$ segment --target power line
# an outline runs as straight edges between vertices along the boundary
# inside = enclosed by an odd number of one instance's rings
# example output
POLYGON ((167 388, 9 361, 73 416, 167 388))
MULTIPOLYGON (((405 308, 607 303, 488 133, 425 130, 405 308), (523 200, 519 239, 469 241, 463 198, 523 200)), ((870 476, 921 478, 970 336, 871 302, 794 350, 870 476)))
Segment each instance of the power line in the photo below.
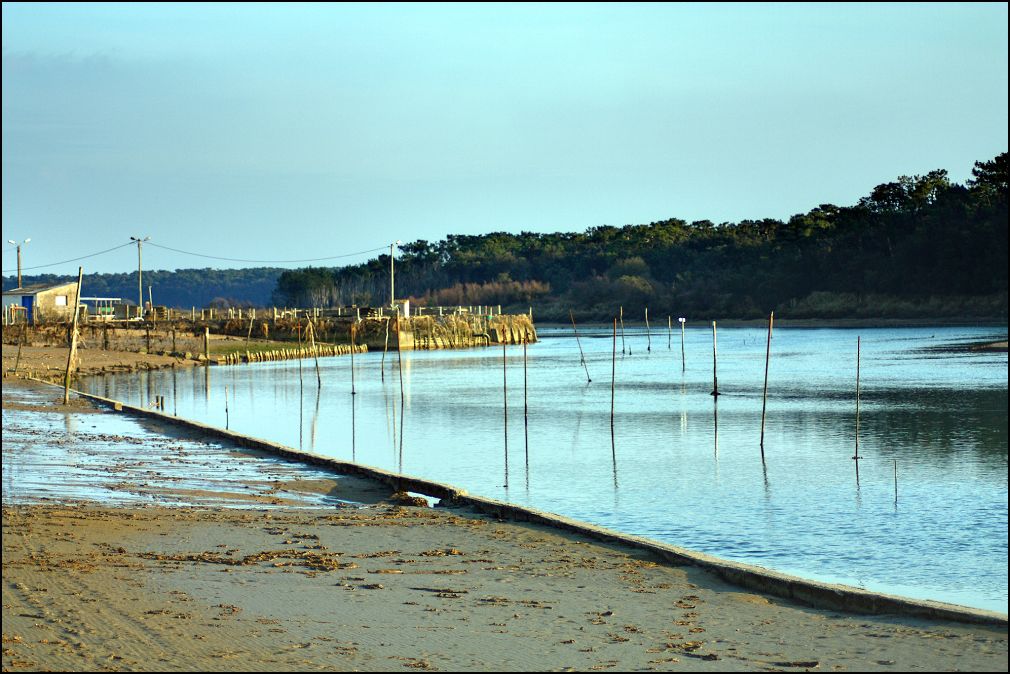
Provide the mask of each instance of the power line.
MULTIPOLYGON (((107 253, 133 244, 133 241, 102 251, 79 257, 49 264, 29 266, 30 267, 22 267, 22 271, 56 266, 93 257, 107 253)), ((5 273, 10 272, 16 272, 17 268, 1 270, 5 273)))
MULTIPOLYGON (((209 255, 181 250, 147 241, 148 245, 183 254, 212 259, 235 262, 260 263, 286 263, 317 262, 352 257, 369 253, 386 250, 386 246, 379 247, 367 250, 347 254, 317 258, 281 260, 259 260, 232 258, 209 255)), ((52 267, 101 255, 128 246, 133 245, 133 241, 102 251, 75 258, 53 263, 23 267, 22 271, 52 267)), ((4 273, 17 272, 16 268, 3 270, 4 273)))
POLYGON ((356 256, 387 249, 387 246, 383 246, 353 253, 318 258, 302 259, 276 260, 262 260, 244 259, 223 257, 191 252, 157 244, 149 241, 148 245, 179 253, 212 259, 236 262, 261 263, 289 263, 312 262, 331 260, 356 256))

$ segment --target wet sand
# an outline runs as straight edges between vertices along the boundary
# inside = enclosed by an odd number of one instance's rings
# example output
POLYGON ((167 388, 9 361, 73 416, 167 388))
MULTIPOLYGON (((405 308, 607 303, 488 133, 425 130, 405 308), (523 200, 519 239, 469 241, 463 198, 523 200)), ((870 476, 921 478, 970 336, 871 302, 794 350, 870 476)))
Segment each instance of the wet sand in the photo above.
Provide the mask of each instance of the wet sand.
POLYGON ((502 521, 464 509, 401 506, 381 485, 319 471, 157 427, 92 438, 113 415, 79 404, 66 411, 52 404, 53 392, 4 381, 3 662, 4 670, 396 670, 771 670, 1006 671, 1007 628, 888 616, 863 616, 818 610, 738 589, 699 569, 659 563, 642 550, 598 542, 542 526, 502 521), (73 501, 43 489, 34 475, 53 475, 58 486, 87 468, 101 496, 73 501), (68 431, 67 417, 79 424, 68 431))

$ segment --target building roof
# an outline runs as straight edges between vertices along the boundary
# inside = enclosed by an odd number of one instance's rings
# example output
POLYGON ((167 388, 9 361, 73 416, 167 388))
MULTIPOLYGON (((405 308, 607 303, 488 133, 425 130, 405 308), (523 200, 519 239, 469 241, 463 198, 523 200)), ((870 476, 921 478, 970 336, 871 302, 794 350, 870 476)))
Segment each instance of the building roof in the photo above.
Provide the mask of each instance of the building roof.
POLYGON ((77 281, 68 282, 53 284, 35 284, 19 288, 15 288, 3 291, 3 296, 14 295, 22 296, 25 295, 34 295, 45 291, 57 289, 69 286, 75 286, 77 281))

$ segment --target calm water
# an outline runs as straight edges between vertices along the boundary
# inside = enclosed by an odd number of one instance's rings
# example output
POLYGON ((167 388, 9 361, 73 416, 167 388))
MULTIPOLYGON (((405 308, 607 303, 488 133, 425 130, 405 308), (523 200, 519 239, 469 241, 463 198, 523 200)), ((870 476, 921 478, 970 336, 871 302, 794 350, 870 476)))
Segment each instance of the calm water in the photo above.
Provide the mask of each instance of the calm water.
POLYGON ((322 387, 318 388, 312 360, 111 376, 86 382, 87 390, 136 404, 149 404, 154 394, 168 397, 168 412, 312 451, 454 484, 475 493, 527 505, 724 557, 812 578, 1007 612, 1007 577, 1007 355, 939 351, 938 347, 1006 337, 1006 329, 776 329, 772 347, 764 464, 759 445, 766 334, 763 328, 719 329, 718 403, 712 398, 712 337, 710 327, 688 328, 685 342, 686 370, 682 371, 680 333, 653 329, 650 352, 644 328, 625 329, 626 354, 617 338, 614 444, 611 440, 611 328, 579 330, 592 383, 588 383, 571 329, 542 329, 541 342, 528 347, 528 444, 525 436, 523 347, 508 346, 508 470, 506 477, 502 348, 402 354, 403 402, 396 354, 386 356, 385 381, 380 380, 380 352, 354 357, 356 396, 351 391, 350 357, 320 359, 322 387), (858 481, 853 457, 856 437, 855 391, 857 334, 862 340, 858 481))

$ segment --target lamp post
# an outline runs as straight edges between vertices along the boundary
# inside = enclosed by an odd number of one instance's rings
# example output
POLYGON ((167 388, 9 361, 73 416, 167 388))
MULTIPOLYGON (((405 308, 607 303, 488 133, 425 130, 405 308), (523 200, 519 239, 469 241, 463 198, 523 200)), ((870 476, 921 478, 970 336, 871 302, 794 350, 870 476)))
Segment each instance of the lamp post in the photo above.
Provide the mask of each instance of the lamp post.
POLYGON ((27 245, 32 239, 27 238, 20 244, 13 240, 8 239, 9 243, 16 246, 17 250, 17 265, 18 271, 17 270, 18 289, 22 288, 22 268, 21 245, 27 245))
POLYGON ((138 305, 139 317, 143 318, 144 313, 142 277, 142 243, 150 239, 149 236, 142 239, 140 238, 130 236, 131 240, 136 242, 138 247, 138 305))
POLYGON ((399 245, 403 242, 398 239, 396 242, 390 244, 390 303, 391 311, 396 312, 394 282, 394 246, 399 245))

